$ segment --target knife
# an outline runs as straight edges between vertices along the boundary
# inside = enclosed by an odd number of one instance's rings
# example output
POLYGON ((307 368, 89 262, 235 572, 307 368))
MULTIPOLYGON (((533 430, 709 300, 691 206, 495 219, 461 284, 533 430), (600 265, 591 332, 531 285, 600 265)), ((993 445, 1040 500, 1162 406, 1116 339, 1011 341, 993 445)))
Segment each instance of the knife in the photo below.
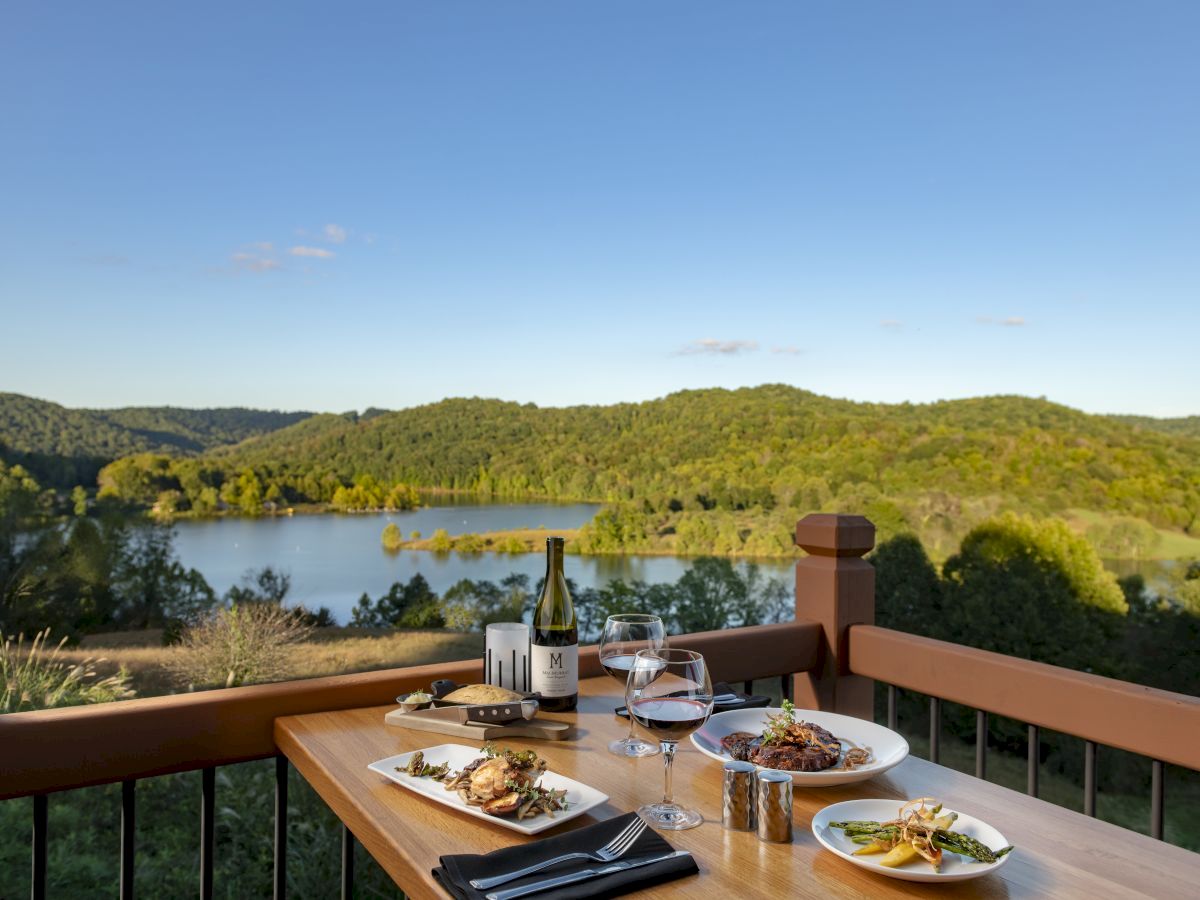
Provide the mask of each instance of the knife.
POLYGON ((465 723, 502 724, 531 719, 536 715, 540 704, 534 700, 523 700, 518 702, 484 705, 471 705, 447 706, 410 711, 403 714, 407 717, 438 720, 461 724, 465 723))
POLYGON ((486 900, 506 900, 549 890, 566 885, 631 869, 653 864, 671 859, 690 855, 689 851, 674 851, 670 853, 648 858, 623 861, 600 867, 592 867, 552 878, 541 880, 522 886, 486 894, 486 900))

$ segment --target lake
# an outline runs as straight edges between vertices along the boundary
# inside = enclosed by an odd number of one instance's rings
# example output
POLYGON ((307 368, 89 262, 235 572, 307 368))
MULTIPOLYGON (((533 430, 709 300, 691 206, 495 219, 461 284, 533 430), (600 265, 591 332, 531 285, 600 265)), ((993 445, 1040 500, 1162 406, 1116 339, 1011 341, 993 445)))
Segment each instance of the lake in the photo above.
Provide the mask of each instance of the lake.
MULTIPOLYGON (((527 574, 534 584, 545 572, 545 554, 440 554, 424 551, 384 552, 380 540, 382 529, 394 521, 406 537, 415 530, 427 537, 441 527, 452 535, 544 526, 548 532, 580 528, 596 514, 599 504, 489 504, 431 506, 404 512, 346 515, 331 514, 179 521, 175 547, 183 566, 197 569, 220 595, 251 571, 270 565, 291 575, 290 601, 314 608, 326 605, 343 625, 363 591, 376 598, 397 581, 406 581, 419 572, 439 594, 463 578, 498 581, 512 572, 527 574)), ((691 567, 689 559, 664 556, 566 556, 566 574, 582 587, 598 587, 616 578, 654 583, 674 582, 691 567)), ((792 580, 794 563, 781 560, 758 563, 766 575, 792 580)))

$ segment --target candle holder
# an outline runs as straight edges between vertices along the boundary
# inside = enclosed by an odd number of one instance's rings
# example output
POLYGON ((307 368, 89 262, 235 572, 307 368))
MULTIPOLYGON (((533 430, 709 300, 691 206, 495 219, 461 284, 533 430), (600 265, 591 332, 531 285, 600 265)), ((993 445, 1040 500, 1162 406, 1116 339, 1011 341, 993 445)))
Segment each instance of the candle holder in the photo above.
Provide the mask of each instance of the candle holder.
POLYGON ((531 677, 529 662, 530 628, 522 623, 493 623, 486 626, 485 641, 484 678, 486 683, 525 693, 529 692, 531 677))

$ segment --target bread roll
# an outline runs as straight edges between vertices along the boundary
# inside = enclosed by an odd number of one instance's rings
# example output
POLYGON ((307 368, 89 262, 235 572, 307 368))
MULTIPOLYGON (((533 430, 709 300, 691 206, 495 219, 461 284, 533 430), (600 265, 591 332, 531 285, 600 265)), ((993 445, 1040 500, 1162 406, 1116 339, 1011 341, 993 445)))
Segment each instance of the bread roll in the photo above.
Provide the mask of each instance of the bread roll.
POLYGON ((496 685, 480 684, 474 684, 461 687, 440 698, 446 701, 468 704, 493 704, 520 701, 523 695, 496 685))

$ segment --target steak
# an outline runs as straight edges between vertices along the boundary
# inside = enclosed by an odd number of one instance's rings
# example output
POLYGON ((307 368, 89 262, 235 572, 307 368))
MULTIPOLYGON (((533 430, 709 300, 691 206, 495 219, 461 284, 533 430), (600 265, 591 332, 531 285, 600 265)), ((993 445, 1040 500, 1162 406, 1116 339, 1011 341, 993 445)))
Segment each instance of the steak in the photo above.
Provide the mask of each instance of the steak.
POLYGON ((735 732, 722 739, 722 746, 733 759, 748 761, 767 768, 788 771, 817 772, 827 769, 835 765, 840 758, 841 744, 830 732, 810 723, 805 723, 819 741, 829 749, 810 743, 778 743, 764 745, 760 736, 745 732, 735 732))

